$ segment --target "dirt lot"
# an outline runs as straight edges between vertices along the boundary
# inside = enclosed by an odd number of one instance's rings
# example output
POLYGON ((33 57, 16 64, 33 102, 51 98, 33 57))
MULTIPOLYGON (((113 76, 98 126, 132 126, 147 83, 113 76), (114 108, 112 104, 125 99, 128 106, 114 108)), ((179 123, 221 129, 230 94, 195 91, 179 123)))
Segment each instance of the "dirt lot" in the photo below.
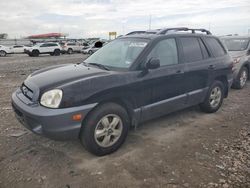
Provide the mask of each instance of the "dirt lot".
POLYGON ((88 153, 81 145, 79 141, 67 141, 63 142, 53 141, 33 134, 23 128, 14 117, 10 103, 11 94, 23 81, 30 73, 37 69, 51 65, 57 64, 81 62, 85 57, 81 54, 74 54, 57 57, 45 56, 34 58, 23 55, 14 55, 0 59, 0 188, 13 188, 17 187, 24 188, 34 188, 39 187, 48 188, 113 187, 219 187, 225 188, 230 187, 250 187, 250 82, 242 91, 231 90, 229 97, 224 101, 223 108, 214 114, 207 114, 200 112, 198 107, 190 108, 143 124, 136 130, 131 130, 126 142, 116 153, 103 157, 96 157, 88 153))

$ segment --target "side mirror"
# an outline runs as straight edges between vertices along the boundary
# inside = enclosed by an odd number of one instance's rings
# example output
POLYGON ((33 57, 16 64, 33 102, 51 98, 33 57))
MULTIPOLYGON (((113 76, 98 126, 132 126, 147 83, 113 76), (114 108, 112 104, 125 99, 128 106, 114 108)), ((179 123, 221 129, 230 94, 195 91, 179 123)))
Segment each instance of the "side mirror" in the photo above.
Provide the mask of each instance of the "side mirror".
POLYGON ((156 58, 152 58, 146 63, 145 68, 148 69, 156 69, 160 67, 160 60, 156 58))

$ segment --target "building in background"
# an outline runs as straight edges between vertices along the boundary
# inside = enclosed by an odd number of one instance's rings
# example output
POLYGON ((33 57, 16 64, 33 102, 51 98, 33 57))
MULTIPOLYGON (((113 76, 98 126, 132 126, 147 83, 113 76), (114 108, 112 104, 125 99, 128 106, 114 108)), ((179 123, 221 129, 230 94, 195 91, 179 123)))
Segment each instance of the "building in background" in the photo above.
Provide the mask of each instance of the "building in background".
POLYGON ((7 39, 8 35, 7 33, 4 33, 0 34, 0 39, 7 39))

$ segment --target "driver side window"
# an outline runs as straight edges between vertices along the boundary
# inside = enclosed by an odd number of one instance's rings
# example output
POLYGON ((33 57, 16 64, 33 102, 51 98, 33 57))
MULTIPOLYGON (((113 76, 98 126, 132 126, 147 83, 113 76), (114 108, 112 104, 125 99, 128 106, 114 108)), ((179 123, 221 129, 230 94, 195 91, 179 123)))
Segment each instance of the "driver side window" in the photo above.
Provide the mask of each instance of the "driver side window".
POLYGON ((152 58, 156 58, 160 60, 160 66, 162 66, 178 64, 178 61, 177 48, 175 39, 171 38, 170 39, 166 39, 159 42, 156 45, 149 54, 147 58, 147 61, 152 58))

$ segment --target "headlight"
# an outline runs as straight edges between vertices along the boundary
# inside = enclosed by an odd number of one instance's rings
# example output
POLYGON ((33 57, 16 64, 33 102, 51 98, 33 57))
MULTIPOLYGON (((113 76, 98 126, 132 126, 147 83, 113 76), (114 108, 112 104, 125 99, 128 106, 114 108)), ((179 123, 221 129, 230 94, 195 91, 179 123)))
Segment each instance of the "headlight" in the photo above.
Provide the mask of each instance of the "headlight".
POLYGON ((46 106, 44 107, 54 108, 58 108, 60 104, 62 97, 62 90, 58 89, 54 89, 49 91, 48 91, 43 94, 40 101, 41 105, 46 106))

